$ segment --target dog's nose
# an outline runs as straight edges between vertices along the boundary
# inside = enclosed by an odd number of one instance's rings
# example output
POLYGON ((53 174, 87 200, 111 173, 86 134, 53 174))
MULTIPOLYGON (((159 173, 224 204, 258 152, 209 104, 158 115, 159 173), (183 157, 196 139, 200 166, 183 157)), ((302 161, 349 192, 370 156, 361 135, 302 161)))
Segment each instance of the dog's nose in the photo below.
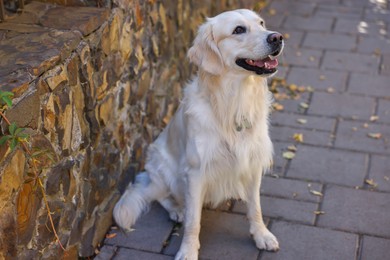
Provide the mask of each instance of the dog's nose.
POLYGON ((278 45, 282 43, 283 42, 283 38, 282 34, 278 33, 273 33, 269 34, 267 38, 267 42, 271 44, 276 44, 278 45))

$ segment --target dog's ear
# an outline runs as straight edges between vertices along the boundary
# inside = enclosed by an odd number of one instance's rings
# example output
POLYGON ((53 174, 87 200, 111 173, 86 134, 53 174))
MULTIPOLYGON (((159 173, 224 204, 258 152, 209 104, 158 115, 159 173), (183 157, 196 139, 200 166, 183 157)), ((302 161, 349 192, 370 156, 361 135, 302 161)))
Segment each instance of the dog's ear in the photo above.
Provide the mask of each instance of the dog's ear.
POLYGON ((212 24, 209 18, 208 21, 204 24, 199 27, 198 33, 194 41, 193 45, 188 51, 188 57, 191 62, 195 64, 200 68, 212 74, 217 75, 221 74, 224 64, 219 50, 214 38, 212 24))

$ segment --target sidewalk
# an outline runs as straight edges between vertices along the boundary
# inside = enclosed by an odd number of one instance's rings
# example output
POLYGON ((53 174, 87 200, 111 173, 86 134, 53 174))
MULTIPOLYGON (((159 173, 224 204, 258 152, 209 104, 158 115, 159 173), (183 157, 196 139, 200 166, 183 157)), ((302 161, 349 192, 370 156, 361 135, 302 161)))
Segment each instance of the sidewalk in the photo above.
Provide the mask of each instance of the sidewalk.
MULTIPOLYGON (((272 124, 271 133, 275 148, 275 169, 263 179, 261 200, 263 211, 270 229, 279 239, 281 250, 275 254, 257 250, 249 234, 249 227, 245 215, 245 207, 239 202, 223 205, 218 211, 204 210, 202 220, 200 259, 287 259, 291 260, 314 259, 368 259, 390 259, 390 63, 390 3, 386 1, 348 0, 273 0, 262 13, 270 29, 282 32, 286 39, 286 48, 280 62, 286 66, 276 76, 287 81, 275 80, 277 105, 271 119, 272 124)), ((179 247, 183 230, 170 221, 168 215, 159 205, 155 204, 148 213, 138 221, 133 232, 126 235, 115 229, 110 231, 96 259, 172 259, 179 247)))

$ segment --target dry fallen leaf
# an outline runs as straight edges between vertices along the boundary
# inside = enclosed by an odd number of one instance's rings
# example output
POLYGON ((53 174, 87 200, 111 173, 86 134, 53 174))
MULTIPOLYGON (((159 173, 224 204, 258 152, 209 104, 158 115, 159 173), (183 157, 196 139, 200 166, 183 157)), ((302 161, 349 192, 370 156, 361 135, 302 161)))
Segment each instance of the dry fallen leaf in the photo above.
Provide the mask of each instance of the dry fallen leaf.
POLYGON ((316 196, 322 197, 324 195, 320 192, 315 190, 309 190, 310 193, 316 196))
POLYGON ((284 110, 284 106, 281 104, 276 102, 272 104, 273 109, 277 111, 283 111, 284 110))
POLYGON ((314 214, 318 215, 322 215, 325 214, 325 211, 314 211, 314 214))
POLYGON ((374 139, 380 139, 382 136, 382 134, 380 133, 368 133, 367 136, 374 139))
POLYGON ((327 92, 332 94, 333 92, 334 94, 335 90, 333 87, 329 87, 328 89, 327 87, 327 92))
POLYGON ((290 151, 287 151, 283 153, 283 158, 288 159, 286 160, 291 160, 295 157, 295 153, 290 151))
POLYGON ((302 101, 299 105, 301 108, 306 109, 310 106, 306 103, 304 101, 303 103, 302 101))
POLYGON ((107 233, 106 238, 109 239, 116 237, 117 233, 110 233, 112 234, 108 234, 107 233))
POLYGON ((288 33, 284 33, 283 36, 284 39, 289 39, 290 38, 290 34, 288 33))
POLYGON ((376 187, 379 185, 372 179, 367 179, 366 178, 365 183, 375 188, 376 187))
POLYGON ((299 124, 306 124, 307 123, 307 119, 300 118, 296 120, 299 124))
POLYGON ((272 8, 270 9, 269 10, 269 15, 273 16, 276 15, 276 10, 272 8))
POLYGON ((319 77, 319 81, 320 80, 322 81, 326 79, 326 76, 324 75, 320 75, 319 77))
POLYGON ((387 181, 389 181, 390 179, 388 176, 384 176, 384 179, 387 181))
POLYGON ((293 135, 293 139, 298 142, 301 143, 303 142, 303 134, 301 133, 296 133, 293 135))
POLYGON ((292 152, 296 152, 297 151, 297 147, 295 145, 291 145, 287 147, 288 150, 292 152))
POLYGON ((374 115, 370 117, 370 121, 372 122, 376 122, 379 118, 379 116, 375 115, 374 115))

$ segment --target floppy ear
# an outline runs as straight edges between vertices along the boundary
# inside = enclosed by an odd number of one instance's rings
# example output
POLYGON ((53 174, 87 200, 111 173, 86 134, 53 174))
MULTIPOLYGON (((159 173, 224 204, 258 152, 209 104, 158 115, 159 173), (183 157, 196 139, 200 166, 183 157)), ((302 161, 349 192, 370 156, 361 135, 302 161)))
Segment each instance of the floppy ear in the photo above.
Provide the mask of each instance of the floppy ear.
POLYGON ((209 18, 208 21, 204 24, 199 27, 198 33, 194 41, 193 45, 188 51, 188 56, 190 61, 195 64, 200 68, 212 74, 217 75, 221 74, 224 64, 220 53, 213 36, 213 30, 212 25, 209 18))

